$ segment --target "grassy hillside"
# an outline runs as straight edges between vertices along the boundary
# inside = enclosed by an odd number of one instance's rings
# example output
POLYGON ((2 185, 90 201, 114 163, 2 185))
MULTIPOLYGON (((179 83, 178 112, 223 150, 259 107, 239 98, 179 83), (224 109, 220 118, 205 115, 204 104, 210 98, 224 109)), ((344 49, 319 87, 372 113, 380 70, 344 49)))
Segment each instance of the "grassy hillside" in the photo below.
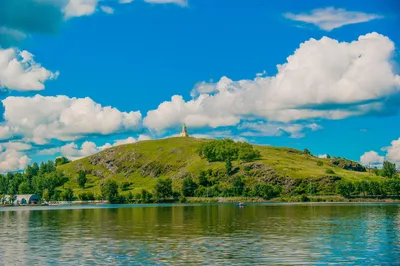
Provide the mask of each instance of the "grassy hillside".
POLYGON ((221 186, 230 186, 234 177, 240 175, 247 187, 258 183, 267 182, 284 186, 288 190, 303 184, 303 186, 311 182, 316 183, 320 192, 329 194, 334 192, 333 183, 341 179, 353 181, 358 180, 377 180, 376 176, 366 172, 350 171, 334 165, 334 159, 322 159, 305 154, 301 151, 293 149, 268 146, 253 146, 261 152, 261 158, 253 162, 245 163, 233 162, 233 175, 227 176, 225 170, 225 164, 221 162, 210 163, 205 159, 200 158, 197 152, 199 145, 210 140, 190 138, 167 138, 169 139, 152 140, 118 146, 103 151, 94 155, 61 166, 58 168, 69 177, 69 181, 63 187, 72 188, 76 194, 92 191, 95 195, 100 193, 100 184, 110 178, 116 181, 121 188, 125 186, 121 193, 138 192, 143 189, 152 190, 158 178, 169 177, 173 179, 173 187, 179 191, 183 180, 187 176, 191 176, 196 181, 200 171, 204 170, 209 172, 209 178, 217 179, 221 186), (78 170, 84 170, 87 174, 88 181, 85 189, 79 188, 76 179, 78 170), (330 169, 334 172, 327 173, 326 169, 330 169))

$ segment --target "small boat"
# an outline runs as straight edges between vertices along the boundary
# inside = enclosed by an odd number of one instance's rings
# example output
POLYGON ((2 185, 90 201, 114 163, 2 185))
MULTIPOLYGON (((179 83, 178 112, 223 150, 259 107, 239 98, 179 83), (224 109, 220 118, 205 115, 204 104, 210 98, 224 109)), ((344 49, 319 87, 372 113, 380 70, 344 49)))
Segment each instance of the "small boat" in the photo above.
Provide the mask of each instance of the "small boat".
POLYGON ((242 207, 246 206, 245 205, 245 204, 241 202, 237 204, 237 206, 242 207))

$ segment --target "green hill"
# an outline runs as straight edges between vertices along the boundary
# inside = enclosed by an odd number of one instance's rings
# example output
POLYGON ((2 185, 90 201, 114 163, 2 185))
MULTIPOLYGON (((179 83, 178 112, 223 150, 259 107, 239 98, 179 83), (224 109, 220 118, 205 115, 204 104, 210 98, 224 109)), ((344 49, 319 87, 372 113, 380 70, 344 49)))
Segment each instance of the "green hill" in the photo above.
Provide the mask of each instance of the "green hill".
POLYGON ((113 147, 88 157, 68 163, 58 167, 70 180, 64 184, 64 188, 72 188, 75 194, 92 191, 95 195, 100 193, 100 186, 106 179, 114 179, 118 184, 122 194, 130 192, 136 193, 144 189, 152 191, 158 178, 172 178, 174 190, 180 190, 184 178, 190 176, 197 182, 200 171, 206 171, 208 178, 217 182, 220 188, 231 187, 235 177, 241 176, 246 187, 252 187, 256 184, 261 183, 279 184, 284 188, 286 193, 291 193, 296 190, 305 190, 311 183, 315 185, 319 194, 335 194, 335 183, 340 180, 354 181, 367 180, 377 180, 378 177, 365 171, 364 167, 355 162, 344 159, 323 159, 308 155, 296 149, 253 145, 255 149, 259 150, 261 158, 252 162, 232 162, 233 166, 232 174, 227 176, 224 162, 209 162, 199 156, 197 151, 201 144, 210 141, 205 139, 185 138, 169 138, 145 141, 113 147), (88 181, 84 189, 79 188, 76 179, 79 170, 86 171, 88 181))

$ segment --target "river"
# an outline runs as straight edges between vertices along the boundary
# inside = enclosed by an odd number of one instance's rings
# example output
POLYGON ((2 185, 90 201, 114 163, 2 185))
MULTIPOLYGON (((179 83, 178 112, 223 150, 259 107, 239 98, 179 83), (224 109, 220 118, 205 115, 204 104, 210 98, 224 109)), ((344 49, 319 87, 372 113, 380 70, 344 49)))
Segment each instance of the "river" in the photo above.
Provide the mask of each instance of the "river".
POLYGON ((311 265, 333 263, 342 264, 347 263, 367 265, 385 264, 392 265, 400 265, 400 204, 372 204, 249 204, 242 208, 234 204, 196 205, 125 205, 14 207, 0 208, 0 265, 178 265, 185 264, 202 265, 297 264, 311 265))

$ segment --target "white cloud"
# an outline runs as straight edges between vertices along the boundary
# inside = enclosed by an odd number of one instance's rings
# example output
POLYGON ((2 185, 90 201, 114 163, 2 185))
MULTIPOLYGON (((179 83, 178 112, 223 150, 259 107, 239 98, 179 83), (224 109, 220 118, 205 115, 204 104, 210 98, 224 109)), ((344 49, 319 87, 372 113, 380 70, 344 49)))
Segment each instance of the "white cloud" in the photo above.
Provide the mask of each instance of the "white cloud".
POLYGON ((92 15, 96 10, 98 2, 98 0, 69 0, 67 5, 64 7, 63 11, 67 19, 69 18, 76 17, 92 15))
POLYGON ((10 142, 0 143, 0 150, 11 149, 11 150, 22 151, 26 151, 31 149, 32 147, 32 145, 26 143, 15 141, 8 141, 10 142))
POLYGON ((271 123, 259 122, 245 122, 238 126, 238 130, 250 130, 241 134, 247 136, 273 136, 282 137, 284 136, 294 138, 299 138, 304 137, 305 133, 306 133, 307 129, 314 131, 322 129, 322 127, 315 123, 309 124, 290 124, 270 122, 271 123))
POLYGON ((274 76, 256 77, 255 79, 234 81, 226 77, 222 77, 218 83, 201 83, 201 89, 210 84, 214 89, 207 87, 206 92, 199 90, 192 91, 192 95, 199 95, 188 102, 178 95, 172 96, 171 100, 161 103, 157 109, 149 111, 143 122, 146 126, 157 131, 161 131, 185 122, 190 127, 207 127, 233 126, 238 124, 242 120, 247 120, 253 118, 284 123, 315 118, 334 119, 341 119, 352 116, 357 116, 375 112, 386 111, 388 107, 387 100, 393 95, 400 91, 400 77, 394 73, 394 69, 391 63, 394 50, 394 44, 390 39, 377 33, 371 33, 360 37, 351 43, 341 42, 325 37, 319 40, 311 39, 301 44, 294 54, 288 57, 285 64, 277 66, 279 72, 274 76))
MULTIPOLYGON (((10 144, 10 148, 5 147, 8 146, 3 144, 0 147, 0 173, 3 173, 11 171, 16 171, 25 169, 27 165, 31 162, 31 159, 26 155, 21 152, 17 149, 13 149, 12 146, 15 144, 10 144)), ((16 148, 18 148, 17 145, 16 148)))
POLYGON ((396 140, 394 140, 391 142, 391 146, 387 147, 386 151, 387 151, 386 159, 389 161, 396 163, 399 168, 400 165, 400 138, 396 140))
POLYGON ((100 8, 103 12, 108 14, 112 14, 114 13, 114 9, 112 7, 106 6, 100 6, 100 8))
POLYGON ((119 0, 120 5, 121 4, 126 4, 131 3, 134 1, 132 0, 119 0))
POLYGON ((382 164, 385 158, 382 156, 378 155, 378 153, 374 151, 368 151, 370 152, 366 152, 360 157, 360 161, 362 165, 377 165, 382 164))
POLYGON ((63 156, 65 156, 71 160, 79 159, 96 153, 108 148, 114 147, 119 145, 128 144, 151 139, 151 137, 147 135, 142 134, 136 139, 132 137, 129 137, 125 139, 121 139, 115 140, 113 144, 107 143, 101 146, 97 146, 96 143, 89 141, 85 141, 80 147, 74 142, 69 143, 62 146, 53 148, 45 149, 40 150, 37 154, 40 155, 49 155, 60 154, 63 156))
POLYGON ((317 156, 319 158, 327 159, 325 158, 327 158, 327 154, 322 154, 317 156))
POLYGON ((85 141, 81 146, 80 148, 73 142, 65 145, 60 148, 61 154, 72 160, 78 159, 87 156, 91 155, 101 150, 96 146, 97 145, 93 142, 85 141))
POLYGON ((6 126, 8 126, 15 135, 19 135, 37 144, 43 144, 47 143, 52 139, 56 139, 64 141, 77 139, 87 135, 94 134, 109 135, 120 131, 135 130, 140 126, 141 118, 140 112, 122 112, 115 108, 108 106, 104 107, 89 98, 70 98, 66 96, 59 96, 49 97, 37 95, 33 97, 8 97, 2 101, 5 108, 4 118, 6 126))
POLYGON ((12 90, 25 91, 36 91, 43 90, 45 81, 57 78, 58 72, 54 73, 44 68, 38 63, 34 61, 34 56, 26 50, 20 51, 13 48, 5 49, 0 49, 0 88, 4 88, 12 90))
POLYGON ((143 0, 148 3, 159 4, 171 4, 169 3, 176 4, 182 6, 186 6, 188 5, 188 1, 186 0, 143 0))
POLYGON ((4 140, 12 138, 13 135, 11 131, 10 127, 6 126, 0 126, 0 140, 4 140))
POLYGON ((297 21, 314 24, 323 30, 330 31, 336 28, 339 28, 346 25, 359 23, 366 22, 377 19, 382 18, 382 16, 375 14, 369 14, 361 12, 348 11, 344 9, 340 8, 329 7, 327 8, 315 9, 308 13, 297 14, 289 13, 283 14, 286 18, 297 21))

